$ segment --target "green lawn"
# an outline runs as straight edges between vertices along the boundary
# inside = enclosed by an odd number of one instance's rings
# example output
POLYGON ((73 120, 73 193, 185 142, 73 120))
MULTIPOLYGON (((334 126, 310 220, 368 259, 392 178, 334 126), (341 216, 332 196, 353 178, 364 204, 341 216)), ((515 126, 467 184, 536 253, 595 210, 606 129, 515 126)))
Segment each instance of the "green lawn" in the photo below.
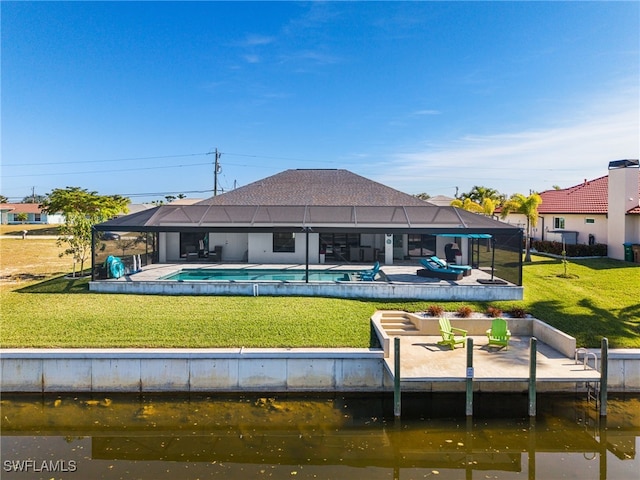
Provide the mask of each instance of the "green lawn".
MULTIPOLYGON (((12 259, 21 255, 7 255, 8 251, 22 246, 37 247, 26 240, 13 240, 13 245, 4 239, 1 246, 3 273, 10 267, 33 275, 25 280, 6 284, 0 289, 1 315, 0 344, 4 347, 357 347, 377 346, 368 321, 375 309, 396 309, 421 312, 436 302, 394 301, 369 301, 298 297, 226 297, 122 295, 89 293, 87 279, 68 279, 38 272, 38 267, 11 267, 12 259), (47 280, 37 280, 43 274, 47 280)), ((491 304, 506 311, 515 306, 523 307, 533 315, 576 337, 579 346, 598 347, 603 336, 608 336, 610 347, 640 347, 640 305, 638 299, 640 280, 640 266, 606 259, 571 262, 567 271, 578 278, 560 278, 563 268, 560 261, 534 256, 534 262, 524 267, 525 298, 524 302, 498 302, 491 304)), ((462 303, 437 302, 449 311, 455 311, 462 303)), ((477 311, 484 311, 488 305, 465 303, 477 311)))

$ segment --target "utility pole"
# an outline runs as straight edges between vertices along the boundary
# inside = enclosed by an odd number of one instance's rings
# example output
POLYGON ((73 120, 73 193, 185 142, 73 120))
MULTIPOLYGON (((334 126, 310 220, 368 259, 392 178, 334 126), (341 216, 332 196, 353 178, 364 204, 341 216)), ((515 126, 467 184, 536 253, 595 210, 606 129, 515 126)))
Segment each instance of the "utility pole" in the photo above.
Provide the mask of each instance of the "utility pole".
POLYGON ((221 155, 218 151, 217 147, 215 150, 214 172, 214 196, 217 196, 218 186, 218 175, 220 171, 220 168, 219 159, 221 155))

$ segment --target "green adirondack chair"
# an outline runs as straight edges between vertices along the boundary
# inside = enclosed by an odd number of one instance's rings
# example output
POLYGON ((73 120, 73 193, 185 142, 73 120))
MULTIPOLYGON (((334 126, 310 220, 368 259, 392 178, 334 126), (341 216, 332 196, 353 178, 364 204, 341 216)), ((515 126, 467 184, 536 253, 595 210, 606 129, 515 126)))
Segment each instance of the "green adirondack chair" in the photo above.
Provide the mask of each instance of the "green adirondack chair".
POLYGON ((508 326, 506 320, 501 318, 493 319, 491 328, 486 331, 489 346, 494 345, 502 346, 507 347, 504 349, 508 349, 508 344, 511 334, 512 333, 508 330, 508 326))
POLYGON ((457 344, 462 344, 464 349, 464 344, 466 340, 467 331, 462 329, 452 327, 448 318, 443 317, 439 319, 440 331, 442 337, 442 341, 436 342, 440 345, 448 345, 453 350, 457 344))

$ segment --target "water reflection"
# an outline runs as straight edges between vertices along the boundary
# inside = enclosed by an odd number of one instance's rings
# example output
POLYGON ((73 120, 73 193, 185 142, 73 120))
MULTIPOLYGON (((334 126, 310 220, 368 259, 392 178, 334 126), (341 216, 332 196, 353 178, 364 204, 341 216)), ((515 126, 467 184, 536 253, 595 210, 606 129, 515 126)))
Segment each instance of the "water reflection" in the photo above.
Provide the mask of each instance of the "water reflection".
POLYGON ((607 419, 601 419, 593 404, 572 396, 547 396, 538 398, 538 416, 531 420, 527 415, 527 396, 476 395, 473 418, 464 418, 464 395, 403 395, 403 416, 399 422, 393 419, 393 398, 388 396, 293 397, 146 396, 2 396, 2 478, 106 478, 239 478, 362 478, 379 479, 456 478, 588 478, 637 479, 640 463, 636 454, 640 436, 640 397, 610 398, 607 419))

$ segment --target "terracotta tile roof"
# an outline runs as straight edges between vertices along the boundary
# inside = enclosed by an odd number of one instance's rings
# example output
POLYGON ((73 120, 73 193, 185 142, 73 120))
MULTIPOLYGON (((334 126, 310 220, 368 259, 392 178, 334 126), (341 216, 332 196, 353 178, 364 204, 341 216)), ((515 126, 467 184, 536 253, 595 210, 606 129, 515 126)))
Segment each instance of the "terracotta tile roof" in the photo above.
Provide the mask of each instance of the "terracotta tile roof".
POLYGON ((250 205, 343 206, 421 206, 428 205, 425 201, 342 169, 291 169, 263 179, 229 192, 210 198, 198 203, 209 205, 250 205))
MULTIPOLYGON (((599 214, 606 214, 608 211, 608 176, 604 176, 590 181, 586 180, 582 183, 565 189, 555 190, 549 190, 539 193, 543 201, 537 210, 541 214, 568 213, 599 214)), ((640 205, 627 211, 628 214, 640 214, 640 205)), ((640 174, 638 180, 638 191, 640 197, 640 174)), ((499 206, 495 213, 500 213, 501 209, 499 206)))
POLYGON ((542 214, 551 213, 607 213, 608 205, 608 176, 604 176, 593 180, 584 182, 580 184, 566 189, 556 190, 550 190, 539 193, 543 200, 537 211, 542 214))
POLYGON ((9 211, 16 214, 21 213, 42 213, 38 203, 0 203, 0 209, 5 211, 9 211))

